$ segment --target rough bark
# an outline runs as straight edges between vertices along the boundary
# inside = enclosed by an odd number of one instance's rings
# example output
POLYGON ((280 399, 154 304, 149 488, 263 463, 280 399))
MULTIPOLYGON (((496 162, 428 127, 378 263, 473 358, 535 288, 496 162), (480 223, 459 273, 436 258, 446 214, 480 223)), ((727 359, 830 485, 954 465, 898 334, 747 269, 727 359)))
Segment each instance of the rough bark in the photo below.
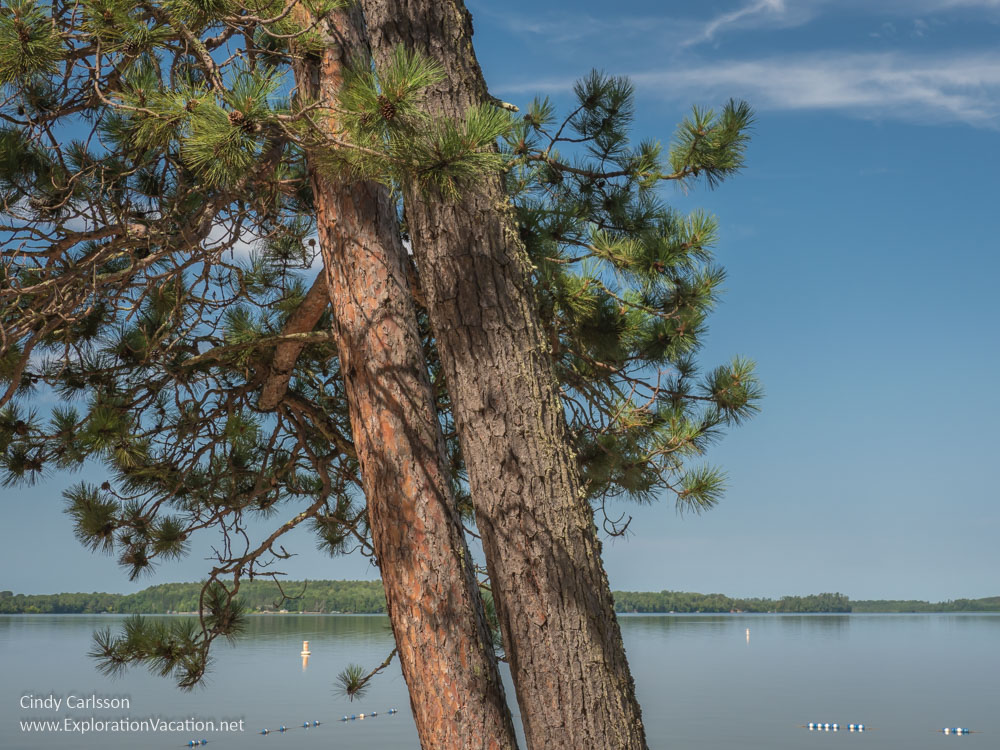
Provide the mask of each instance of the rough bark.
MULTIPOLYGON (((644 730, 603 564, 592 511, 582 491, 552 363, 538 314, 526 256, 497 177, 467 188, 457 203, 410 189, 405 194, 405 210, 423 290, 451 396, 498 613, 530 749, 646 748, 644 730)), ((447 79, 428 94, 427 107, 435 115, 458 117, 470 106, 490 99, 472 47, 471 17, 460 0, 361 0, 376 65, 384 63, 398 44, 421 52, 441 62, 447 79)))
MULTIPOLYGON (((465 748, 514 749, 516 741, 457 507, 448 482, 443 435, 437 418, 407 278, 408 259, 400 239, 394 206, 385 189, 371 182, 340 183, 313 172, 311 178, 315 197, 319 236, 356 451, 359 460, 373 541, 386 593, 388 611, 422 747, 428 750, 465 748)), ((364 48, 359 12, 336 13, 323 31, 328 43, 319 61, 307 57, 296 65, 298 88, 309 97, 334 100, 341 84, 344 64, 364 48)), ((337 127, 327 118, 324 127, 337 127)))

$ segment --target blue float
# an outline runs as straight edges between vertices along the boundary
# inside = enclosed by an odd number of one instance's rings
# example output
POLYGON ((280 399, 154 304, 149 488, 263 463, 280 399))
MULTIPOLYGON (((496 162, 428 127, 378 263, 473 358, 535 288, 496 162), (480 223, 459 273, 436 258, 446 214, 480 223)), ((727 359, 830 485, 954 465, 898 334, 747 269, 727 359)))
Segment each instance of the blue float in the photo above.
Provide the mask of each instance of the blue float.
POLYGON ((950 734, 954 734, 959 735, 972 733, 970 729, 961 727, 951 728, 947 727, 940 730, 943 733, 947 735, 950 734))

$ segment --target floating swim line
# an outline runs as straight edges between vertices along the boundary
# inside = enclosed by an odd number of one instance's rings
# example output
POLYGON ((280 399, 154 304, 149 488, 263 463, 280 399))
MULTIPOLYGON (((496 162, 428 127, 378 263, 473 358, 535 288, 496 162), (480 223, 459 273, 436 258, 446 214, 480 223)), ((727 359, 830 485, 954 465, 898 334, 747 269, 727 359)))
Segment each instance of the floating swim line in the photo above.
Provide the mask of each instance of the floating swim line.
MULTIPOLYGON (((838 723, 828 723, 810 722, 805 725, 798 725, 802 728, 806 728, 812 731, 830 731, 837 732, 841 730, 842 726, 838 723)), ((851 732, 858 732, 871 731, 872 728, 863 724, 856 724, 852 723, 846 725, 846 729, 851 732)))
MULTIPOLYGON (((301 725, 292 726, 282 725, 274 729, 266 728, 259 730, 258 734, 264 736, 272 734, 283 734, 298 729, 310 729, 321 726, 323 722, 316 720, 303 722, 301 725)), ((343 722, 347 722, 355 720, 363 720, 367 718, 374 718, 379 716, 379 712, 371 712, 348 715, 344 715, 339 721, 343 722)), ((199 747, 208 744, 208 739, 192 739, 185 743, 183 747, 199 747)), ((382 715, 393 715, 399 712, 397 708, 391 708, 382 715)))
MULTIPOLYGON (((872 727, 862 724, 848 724, 844 726, 834 723, 810 722, 805 725, 799 725, 800 728, 806 728, 811 731, 837 732, 844 728, 851 732, 858 732, 873 731, 872 727)), ((972 730, 966 727, 946 727, 938 730, 932 730, 938 733, 949 735, 959 735, 978 734, 984 732, 972 730)))
MULTIPOLYGON (((320 726, 322 722, 315 720, 311 722, 305 722, 299 727, 291 727, 282 725, 275 729, 263 728, 258 734, 267 735, 274 733, 285 733, 296 728, 302 728, 307 729, 320 726)), ((365 713, 345 715, 338 721, 347 722, 355 720, 362 720, 379 716, 379 712, 372 712, 370 713, 365 713)), ((398 713, 398 709, 394 708, 390 708, 385 714, 392 715, 398 713)))

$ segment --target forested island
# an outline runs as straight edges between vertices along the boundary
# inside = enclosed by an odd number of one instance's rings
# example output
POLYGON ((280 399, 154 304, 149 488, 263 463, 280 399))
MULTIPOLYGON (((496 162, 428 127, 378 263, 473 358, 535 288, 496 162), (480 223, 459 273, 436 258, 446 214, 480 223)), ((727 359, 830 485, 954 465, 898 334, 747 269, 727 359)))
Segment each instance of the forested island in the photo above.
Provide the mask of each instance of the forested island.
POLYGON ((853 600, 841 593, 825 593, 803 596, 784 596, 779 599, 757 598, 733 598, 720 594, 705 594, 690 592, 630 592, 614 591, 616 611, 628 613, 683 613, 700 612, 709 613, 732 612, 773 613, 859 613, 880 612, 884 613, 939 612, 981 612, 1000 611, 1000 597, 976 599, 958 599, 935 603, 916 600, 853 600))
MULTIPOLYGON (((826 593, 804 596, 786 596, 779 599, 757 598, 734 598, 723 595, 673 591, 643 592, 615 591, 614 595, 616 610, 621 613, 726 613, 730 612, 777 613, 958 612, 983 612, 1000 611, 1000 597, 976 599, 959 599, 935 603, 917 600, 851 600, 841 593, 826 593)), ((171 583, 152 586, 134 594, 90 593, 70 593, 35 595, 15 594, 10 591, 0 591, 0 614, 165 614, 197 611, 201 585, 197 583, 171 583)), ((381 583, 377 581, 288 581, 281 583, 285 598, 271 581, 246 582, 241 585, 240 595, 249 610, 258 613, 334 613, 385 614, 385 599, 381 583)))

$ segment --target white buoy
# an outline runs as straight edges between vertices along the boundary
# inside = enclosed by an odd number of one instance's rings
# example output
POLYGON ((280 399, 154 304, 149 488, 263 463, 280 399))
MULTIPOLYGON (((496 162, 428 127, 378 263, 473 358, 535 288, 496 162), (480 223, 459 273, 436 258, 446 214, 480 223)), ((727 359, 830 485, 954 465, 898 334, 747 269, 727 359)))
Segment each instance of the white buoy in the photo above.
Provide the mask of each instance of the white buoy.
POLYGON ((307 656, 311 655, 309 648, 309 641, 305 640, 307 641, 303 641, 303 645, 302 650, 300 654, 302 656, 307 656))

